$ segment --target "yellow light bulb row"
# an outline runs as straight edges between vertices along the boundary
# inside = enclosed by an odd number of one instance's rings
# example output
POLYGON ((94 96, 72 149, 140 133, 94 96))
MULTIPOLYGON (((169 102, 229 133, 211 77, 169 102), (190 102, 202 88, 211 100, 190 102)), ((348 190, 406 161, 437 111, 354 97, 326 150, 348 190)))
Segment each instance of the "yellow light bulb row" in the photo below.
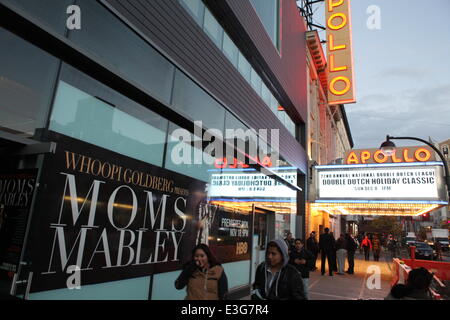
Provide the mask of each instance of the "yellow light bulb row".
POLYGON ((435 204, 430 205, 424 204, 357 204, 351 203, 347 204, 339 203, 314 203, 310 206, 314 209, 324 211, 331 214, 342 215, 385 215, 408 216, 419 216, 442 206, 435 204))

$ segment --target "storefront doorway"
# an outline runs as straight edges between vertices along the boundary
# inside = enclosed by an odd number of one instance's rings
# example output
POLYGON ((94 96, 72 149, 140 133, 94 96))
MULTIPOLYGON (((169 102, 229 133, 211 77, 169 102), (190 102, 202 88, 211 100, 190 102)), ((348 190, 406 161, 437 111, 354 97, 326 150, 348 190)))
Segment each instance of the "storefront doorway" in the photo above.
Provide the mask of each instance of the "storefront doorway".
POLYGON ((265 260, 265 253, 269 240, 274 239, 275 233, 275 212, 265 209, 257 207, 253 204, 253 215, 254 219, 253 228, 253 244, 252 248, 251 271, 251 278, 250 283, 253 284, 256 270, 259 264, 265 260))

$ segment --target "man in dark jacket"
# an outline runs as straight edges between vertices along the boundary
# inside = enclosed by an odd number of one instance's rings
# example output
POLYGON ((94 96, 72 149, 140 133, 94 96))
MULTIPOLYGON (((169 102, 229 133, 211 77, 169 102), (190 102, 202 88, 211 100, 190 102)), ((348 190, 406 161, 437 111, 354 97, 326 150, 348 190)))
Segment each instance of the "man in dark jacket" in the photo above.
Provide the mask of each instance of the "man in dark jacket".
POLYGON ((296 267, 301 274, 303 282, 304 293, 306 299, 309 299, 308 289, 309 283, 309 273, 314 267, 314 258, 313 254, 304 247, 304 241, 301 239, 296 239, 294 248, 290 254, 290 258, 289 262, 296 267))
POLYGON ((319 247, 321 254, 321 274, 324 275, 325 273, 325 261, 328 260, 328 263, 329 275, 333 277, 334 261, 333 253, 335 246, 335 240, 333 236, 329 234, 329 228, 324 228, 325 233, 321 235, 320 234, 319 243, 319 247))
POLYGON ((347 233, 345 237, 346 237, 346 244, 347 254, 348 264, 349 266, 347 271, 345 272, 349 274, 354 274, 354 258, 356 250, 358 246, 353 238, 347 233))
POLYGON ((295 267, 288 263, 289 262, 288 249, 285 241, 281 239, 277 239, 268 243, 266 251, 266 262, 261 263, 256 270, 255 281, 253 285, 252 298, 254 300, 305 300, 302 277, 300 272, 295 267))
POLYGON ((313 267, 312 271, 317 270, 316 264, 317 258, 319 251, 319 246, 316 238, 316 234, 314 230, 312 233, 311 231, 310 237, 307 239, 306 248, 309 251, 313 254, 313 267))

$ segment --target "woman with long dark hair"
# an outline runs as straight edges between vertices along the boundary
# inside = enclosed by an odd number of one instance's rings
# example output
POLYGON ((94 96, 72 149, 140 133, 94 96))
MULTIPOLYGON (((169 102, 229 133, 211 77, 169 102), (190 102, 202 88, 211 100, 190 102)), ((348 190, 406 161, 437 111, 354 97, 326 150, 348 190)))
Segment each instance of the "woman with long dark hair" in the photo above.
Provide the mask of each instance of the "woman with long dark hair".
POLYGON ((175 282, 176 289, 180 290, 186 287, 187 295, 185 299, 188 300, 224 300, 228 291, 228 284, 226 275, 223 268, 212 253, 209 247, 205 244, 199 244, 193 249, 191 261, 190 261, 183 266, 183 271, 175 282))

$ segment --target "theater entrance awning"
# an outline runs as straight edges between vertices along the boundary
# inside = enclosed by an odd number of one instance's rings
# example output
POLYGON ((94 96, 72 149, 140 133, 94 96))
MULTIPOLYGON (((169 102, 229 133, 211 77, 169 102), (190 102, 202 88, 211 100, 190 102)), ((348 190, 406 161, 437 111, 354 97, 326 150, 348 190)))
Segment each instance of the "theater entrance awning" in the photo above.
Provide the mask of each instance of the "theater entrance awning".
POLYGON ((334 215, 370 215, 413 216, 424 214, 449 204, 443 178, 442 162, 427 162, 422 163, 371 164, 355 165, 338 165, 316 166, 316 200, 310 205, 317 210, 321 210, 334 215))
POLYGON ((321 210, 334 215, 368 215, 373 216, 377 215, 394 216, 413 216, 425 214, 441 207, 447 204, 447 202, 436 202, 422 203, 414 201, 410 202, 399 202, 395 203, 385 202, 370 202, 366 203, 362 202, 361 203, 343 202, 314 202, 311 207, 317 210, 321 210))

